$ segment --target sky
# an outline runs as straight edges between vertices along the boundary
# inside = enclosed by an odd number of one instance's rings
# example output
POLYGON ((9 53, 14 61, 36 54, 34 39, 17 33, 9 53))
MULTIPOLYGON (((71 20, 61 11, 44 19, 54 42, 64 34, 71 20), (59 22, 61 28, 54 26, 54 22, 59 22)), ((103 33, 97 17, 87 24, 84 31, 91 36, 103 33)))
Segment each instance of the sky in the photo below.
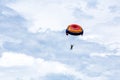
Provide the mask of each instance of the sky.
POLYGON ((120 32, 120 4, 119 6, 120 0, 0 0, 0 80, 120 80, 120 36, 119 38, 120 32), (84 30, 83 36, 77 36, 65 35, 65 30, 69 24, 73 23, 81 25, 84 30), (70 50, 70 44, 74 44, 73 50, 70 50))

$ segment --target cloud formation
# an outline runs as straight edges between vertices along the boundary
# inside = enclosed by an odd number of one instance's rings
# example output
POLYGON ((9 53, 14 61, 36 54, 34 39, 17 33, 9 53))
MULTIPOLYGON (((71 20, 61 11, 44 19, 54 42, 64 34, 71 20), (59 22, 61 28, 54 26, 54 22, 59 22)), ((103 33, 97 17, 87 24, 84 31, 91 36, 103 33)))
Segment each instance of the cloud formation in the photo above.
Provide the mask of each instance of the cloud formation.
POLYGON ((0 80, 57 80, 114 80, 120 80, 120 67, 119 69, 120 63, 120 48, 119 43, 120 45, 119 30, 119 19, 120 21, 119 12, 119 0, 80 0, 82 1, 74 0, 65 0, 67 1, 59 0, 50 0, 52 1, 46 0, 42 1, 36 0, 13 0, 10 2, 7 0, 1 0, 0 3, 0 61, 0 80), (65 34, 65 29, 69 23, 77 23, 83 26, 85 31, 84 36, 77 37, 67 36, 65 34), (74 44, 73 50, 70 50, 70 44, 74 44))
POLYGON ((86 0, 76 1, 78 0, 72 1, 67 0, 65 1, 61 0, 53 1, 55 0, 50 1, 46 0, 44 1, 40 1, 36 0, 32 1, 26 0, 27 1, 22 0, 18 0, 18 1, 13 2, 15 3, 8 4, 8 6, 16 11, 24 17, 24 18, 28 20, 30 24, 28 30, 33 33, 45 31, 48 29, 55 31, 57 30, 58 31, 65 29, 68 24, 73 23, 77 23, 82 25, 86 32, 85 31, 85 36, 88 40, 90 38, 86 36, 92 35, 90 36, 98 36, 91 40, 93 40, 97 42, 111 42, 111 40, 114 42, 119 42, 120 40, 118 33, 119 34, 119 28, 118 26, 120 25, 119 22, 116 22, 117 20, 119 21, 120 16, 119 15, 119 9, 120 7, 118 3, 119 3, 119 0, 101 0, 94 1, 86 0), (110 38, 114 38, 114 40, 112 39, 110 38), (113 36, 115 37, 112 37, 113 36))

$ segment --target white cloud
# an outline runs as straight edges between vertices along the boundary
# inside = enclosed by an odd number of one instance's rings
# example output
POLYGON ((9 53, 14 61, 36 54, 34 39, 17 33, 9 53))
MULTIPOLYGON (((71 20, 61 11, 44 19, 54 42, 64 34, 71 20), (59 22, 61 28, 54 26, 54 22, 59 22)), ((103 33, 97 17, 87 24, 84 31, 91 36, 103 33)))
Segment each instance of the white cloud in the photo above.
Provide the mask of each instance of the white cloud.
POLYGON ((55 61, 44 61, 43 59, 39 58, 35 58, 31 56, 26 55, 22 53, 18 53, 8 52, 4 52, 1 57, 0 60, 0 67, 12 67, 10 68, 14 67, 18 68, 16 67, 25 67, 23 68, 27 67, 30 68, 34 70, 36 70, 36 72, 37 72, 41 75, 46 75, 50 73, 64 73, 67 69, 65 65, 55 61))
POLYGON ((15 54, 10 52, 7 52, 3 53, 2 57, 0 59, 0 66, 4 67, 8 67, 21 66, 28 66, 33 64, 33 58, 29 56, 27 56, 24 54, 15 54))
POLYGON ((74 73, 69 73, 69 71, 74 72, 76 71, 73 69, 71 69, 65 65, 59 62, 55 61, 46 61, 43 59, 39 58, 35 58, 31 56, 26 55, 22 53, 5 52, 4 52, 0 58, 0 67, 5 67, 7 68, 12 67, 10 68, 14 67, 18 68, 20 67, 24 69, 27 67, 29 69, 33 69, 33 73, 35 69, 35 72, 41 76, 44 76, 51 73, 57 73, 55 74, 59 73, 66 74, 74 75, 74 73))
POLYGON ((91 56, 92 56, 95 57, 93 56, 98 57, 103 57, 116 56, 120 56, 120 53, 91 53, 90 57, 91 56))
POLYGON ((61 30, 65 28, 68 24, 74 22, 74 17, 72 15, 72 11, 68 9, 67 8, 65 5, 66 4, 53 3, 55 2, 51 3, 47 3, 46 1, 37 1, 39 0, 31 1, 33 0, 29 1, 30 0, 26 1, 28 0, 24 1, 18 1, 14 4, 10 4, 9 6, 18 12, 25 17, 28 21, 32 22, 32 24, 30 26, 29 30, 32 32, 36 32, 40 30, 40 29, 44 30, 49 28, 53 30, 61 30))
MULTIPOLYGON (((118 42, 120 41, 119 34, 119 27, 117 27, 118 25, 114 25, 113 21, 114 21, 114 18, 119 16, 119 12, 118 11, 114 12, 110 12, 110 7, 113 6, 119 7, 119 0, 99 0, 95 2, 93 1, 94 4, 96 4, 96 7, 94 8, 89 7, 88 5, 90 1, 89 0, 83 1, 85 0, 80 1, 76 0, 77 1, 68 1, 70 0, 62 1, 60 0, 56 1, 52 1, 44 0, 46 1, 32 0, 19 0, 7 5, 22 15, 26 19, 27 19, 30 23, 28 30, 34 33, 39 32, 45 31, 48 29, 55 30, 53 31, 63 30, 68 26, 66 25, 73 23, 77 23, 82 25, 85 31, 84 31, 86 36, 94 35, 93 36, 94 40, 93 38, 92 40, 98 42, 104 42, 104 43, 113 41, 114 42, 118 42), (91 16, 93 17, 89 19, 89 16, 91 16), (113 25, 110 26, 109 23, 113 24, 113 25), (80 15, 82 13, 85 15, 80 15), (111 36, 109 35, 112 35, 112 38, 110 38, 111 36), (77 12, 75 12, 76 10, 77 8, 77 12), (96 37, 94 37, 95 34, 96 37), (78 14, 77 16, 75 15, 78 14), (116 28, 114 27, 116 26, 116 28), (114 37, 114 41, 113 39, 114 37), (110 27, 107 27, 108 26, 110 27)), ((90 37, 86 37, 84 38, 91 39, 90 37)))
POLYGON ((109 78, 116 77, 114 71, 119 70, 119 59, 120 53, 119 40, 120 42, 119 33, 119 11, 116 9, 119 9, 119 3, 118 5, 119 0, 97 0, 95 7, 90 7, 89 2, 93 1, 87 0, 65 0, 67 1, 61 0, 45 0, 41 1, 37 0, 16 0, 16 2, 13 1, 12 3, 7 5, 8 7, 13 8, 6 11, 7 7, 2 9, 0 15, 2 15, 1 23, 3 24, 0 28, 0 45, 2 48, 0 56, 0 80, 14 80, 18 79, 27 80, 33 79, 35 80, 39 80, 47 75, 52 74, 61 74, 75 77, 75 80, 109 80, 109 78), (68 24, 73 23, 73 22, 78 23, 82 25, 85 31, 84 35, 82 37, 75 39, 69 36, 72 39, 66 39, 65 33, 64 31, 58 32, 60 30, 64 30, 68 24), (75 43, 73 50, 69 50, 71 42, 75 43), (30 24, 29 25, 21 24, 22 22, 27 23, 21 16, 25 18, 30 24), (28 26, 28 30, 32 32, 40 32, 35 34, 29 32, 24 28, 28 26), (116 8, 114 13, 111 10, 111 6, 116 8), (111 69, 111 75, 107 75, 110 71, 111 69), (40 33, 42 31, 47 31, 47 32, 40 33), (10 52, 6 51, 13 51, 16 53, 10 52), (102 73, 106 71, 106 74, 102 73), (6 22, 8 23, 6 27, 6 22))
POLYGON ((98 76, 100 77, 89 77, 86 75, 78 71, 73 68, 72 68, 69 66, 56 61, 46 61, 43 59, 39 58, 35 58, 31 56, 26 55, 22 53, 17 54, 19 53, 8 52, 4 52, 0 59, 0 67, 6 67, 7 70, 5 74, 5 72, 1 73, 0 72, 1 76, 0 74, 1 78, 0 78, 1 80, 2 78, 8 80, 8 77, 10 80, 14 79, 12 80, 16 80, 17 78, 24 79, 22 80, 29 79, 27 80, 34 78, 37 80, 37 78, 39 79, 49 74, 59 74, 70 75, 75 77, 75 79, 90 80, 95 79, 99 80, 102 79, 104 80, 104 77, 100 76, 102 77, 98 76), (7 75, 8 72, 9 74, 9 76, 8 75, 6 79, 4 76, 7 75), (11 70, 13 70, 15 71, 12 71, 12 75, 11 73, 11 70), (15 75, 14 76, 14 77, 11 76, 15 75), (24 72, 24 76, 23 74, 24 72), (15 69, 12 69, 13 68, 15 69))

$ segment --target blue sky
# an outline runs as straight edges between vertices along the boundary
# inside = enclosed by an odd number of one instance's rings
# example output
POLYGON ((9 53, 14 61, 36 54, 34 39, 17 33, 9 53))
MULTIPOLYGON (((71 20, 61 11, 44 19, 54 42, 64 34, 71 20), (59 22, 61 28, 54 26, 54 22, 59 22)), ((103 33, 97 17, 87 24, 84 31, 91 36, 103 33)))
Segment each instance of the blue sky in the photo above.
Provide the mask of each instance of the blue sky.
POLYGON ((120 4, 119 6, 120 0, 63 0, 1 0, 0 3, 0 80, 120 80, 120 40, 119 36, 120 32, 120 4), (75 23, 79 24, 83 27, 84 31, 84 35, 76 37, 72 36, 66 36, 65 31, 66 27, 71 23, 75 23), (73 50, 70 50, 70 43, 74 44, 73 50))

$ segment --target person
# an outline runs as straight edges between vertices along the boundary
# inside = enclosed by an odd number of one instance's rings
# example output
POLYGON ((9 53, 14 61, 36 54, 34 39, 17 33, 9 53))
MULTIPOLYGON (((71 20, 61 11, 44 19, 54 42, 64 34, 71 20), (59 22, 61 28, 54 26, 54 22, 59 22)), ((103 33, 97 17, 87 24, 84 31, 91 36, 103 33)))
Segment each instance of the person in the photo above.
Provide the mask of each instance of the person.
POLYGON ((73 48, 73 45, 75 41, 76 40, 74 40, 76 36, 83 35, 83 29, 80 25, 76 24, 71 24, 67 26, 66 31, 66 36, 71 35, 69 41, 71 41, 69 42, 73 44, 70 45, 70 50, 74 49, 73 48), (73 36, 73 37, 72 38, 72 36, 73 36))
POLYGON ((72 51, 73 47, 73 46, 72 43, 70 48, 72 51))

